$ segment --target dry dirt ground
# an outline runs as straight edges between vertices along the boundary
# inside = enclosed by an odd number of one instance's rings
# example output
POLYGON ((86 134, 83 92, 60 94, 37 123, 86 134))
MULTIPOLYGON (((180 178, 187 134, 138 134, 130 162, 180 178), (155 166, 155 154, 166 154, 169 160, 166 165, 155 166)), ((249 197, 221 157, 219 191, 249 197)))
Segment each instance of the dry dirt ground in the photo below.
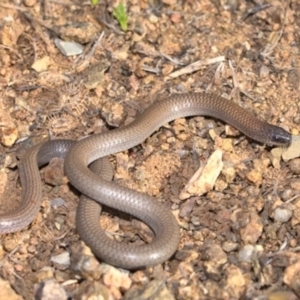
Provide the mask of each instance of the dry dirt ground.
MULTIPOLYGON (((18 178, 18 159, 27 148, 41 140, 60 138, 78 139, 87 135, 102 132, 131 122, 136 115, 154 102, 171 94, 198 91, 214 92, 232 100, 264 120, 283 127, 296 136, 300 130, 299 93, 300 2, 296 0, 287 1, 197 0, 125 0, 128 19, 128 31, 122 31, 112 12, 119 2, 99 0, 99 5, 94 6, 88 1, 72 0, 5 0, 0 2, 0 92, 1 168, 0 173, 1 213, 9 211, 20 204, 21 187, 18 178), (66 41, 73 41, 85 46, 82 55, 64 56, 55 45, 56 38, 66 41)), ((298 157, 285 162, 267 147, 245 137, 218 120, 199 116, 194 118, 176 120, 154 134, 141 145, 112 157, 118 183, 152 195, 171 209, 180 224, 181 238, 178 250, 173 257, 161 265, 131 272, 112 267, 95 259, 76 233, 75 218, 78 196, 61 173, 62 161, 55 160, 42 172, 43 200, 39 213, 31 225, 18 232, 1 236, 0 253, 1 299, 120 299, 300 299, 300 179, 300 165, 298 157), (210 156, 216 150, 221 150, 224 165, 213 187, 201 196, 195 195, 183 200, 179 197, 184 187, 201 164, 205 166, 210 156)), ((121 242, 141 243, 151 241, 151 231, 139 221, 128 218, 123 219, 113 212, 106 212, 100 222, 112 237, 121 242)))

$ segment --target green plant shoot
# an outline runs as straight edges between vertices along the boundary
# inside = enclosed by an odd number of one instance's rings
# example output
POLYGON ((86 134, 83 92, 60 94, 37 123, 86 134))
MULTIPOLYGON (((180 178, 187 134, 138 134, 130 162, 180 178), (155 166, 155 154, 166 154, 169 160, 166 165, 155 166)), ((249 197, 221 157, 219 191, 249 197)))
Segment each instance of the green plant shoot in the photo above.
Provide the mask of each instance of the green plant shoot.
POLYGON ((127 31, 128 27, 127 21, 128 23, 128 21, 126 9, 123 3, 121 1, 113 10, 113 15, 119 23, 123 31, 127 31))

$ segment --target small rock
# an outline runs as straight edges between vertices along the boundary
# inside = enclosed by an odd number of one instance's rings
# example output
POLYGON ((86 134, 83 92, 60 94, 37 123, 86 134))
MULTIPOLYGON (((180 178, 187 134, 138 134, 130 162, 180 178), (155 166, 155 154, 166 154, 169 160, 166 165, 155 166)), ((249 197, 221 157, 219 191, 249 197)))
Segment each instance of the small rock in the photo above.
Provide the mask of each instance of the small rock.
POLYGON ((176 252, 175 257, 177 259, 182 261, 189 262, 197 259, 199 255, 196 251, 188 250, 180 250, 176 252))
POLYGON ((88 279, 99 280, 102 275, 102 268, 99 262, 91 252, 90 248, 89 248, 82 243, 78 243, 71 246, 71 257, 70 255, 71 261, 71 269, 81 276, 83 278, 88 279))
POLYGON ((128 57, 128 51, 122 50, 118 51, 116 51, 113 55, 114 59, 119 60, 126 60, 128 57))
POLYGON ((167 76, 168 75, 174 71, 174 65, 172 64, 165 64, 162 69, 162 74, 163 76, 167 76))
POLYGON ((194 207, 196 199, 195 197, 192 197, 190 198, 181 206, 179 216, 182 218, 186 217, 190 215, 194 207))
POLYGON ((5 251, 10 252, 14 250, 18 245, 22 244, 22 240, 19 239, 21 238, 16 236, 10 235, 5 235, 2 241, 2 245, 5 251))
POLYGON ((154 24, 158 22, 159 21, 158 17, 153 14, 150 14, 149 18, 149 22, 154 24))
POLYGON ((101 113, 102 115, 105 119, 108 124, 115 127, 119 127, 121 123, 125 120, 126 116, 126 113, 123 106, 122 105, 118 103, 106 102, 102 107, 102 111, 101 113))
POLYGON ((51 200, 50 199, 50 204, 52 207, 56 207, 57 208, 63 206, 65 204, 65 200, 64 199, 59 197, 60 198, 55 198, 51 200))
POLYGON ((36 247, 33 245, 31 245, 27 247, 27 252, 33 254, 36 252, 36 247))
POLYGON ((286 189, 281 193, 281 197, 283 201, 286 201, 290 199, 294 196, 294 191, 291 189, 286 189))
POLYGON ((95 281, 86 280, 80 284, 74 296, 74 300, 83 300, 81 299, 90 300, 97 300, 95 299, 104 300, 115 300, 115 299, 109 290, 109 289, 99 282, 95 281))
POLYGON ((290 220, 293 214, 293 211, 291 209, 284 207, 277 207, 274 211, 274 220, 278 221, 279 222, 284 223, 290 220))
POLYGON ((103 281, 106 286, 113 287, 125 291, 129 289, 132 283, 132 281, 129 276, 129 271, 115 268, 115 267, 109 265, 103 264, 103 281))
POLYGON ((193 148, 196 149, 201 149, 206 150, 208 147, 208 139, 206 139, 196 136, 195 138, 194 136, 193 143, 193 148))
POLYGON ((220 178, 218 178, 215 183, 215 190, 218 191, 224 191, 228 186, 227 182, 224 180, 220 178))
POLYGON ((101 228, 107 232, 112 233, 116 233, 120 228, 120 224, 117 219, 113 218, 110 217, 106 215, 102 215, 100 219, 100 222, 101 228))
POLYGON ((224 288, 227 290, 231 289, 231 298, 234 299, 241 299, 243 294, 245 290, 246 280, 244 277, 242 272, 237 266, 233 265, 229 265, 225 270, 226 282, 226 284, 228 288, 224 288))
POLYGON ((273 258, 271 262, 274 267, 278 267, 283 268, 293 265, 296 262, 300 261, 298 253, 290 252, 286 250, 281 252, 281 251, 276 253, 273 258))
POLYGON ((295 300, 299 299, 295 294, 290 291, 273 291, 269 293, 267 299, 270 300, 295 300))
POLYGON ((297 159, 293 159, 289 162, 289 166, 291 170, 294 174, 299 175, 300 173, 300 158, 295 158, 297 159))
MULTIPOLYGON (((299 156, 300 140, 300 136, 298 135, 293 135, 292 137, 292 141, 289 147, 283 149, 280 146, 282 154, 282 158, 284 161, 288 161, 292 159, 300 157, 299 156)), ((272 150, 274 150, 273 148, 272 150)))
POLYGON ((259 215, 254 211, 250 211, 238 209, 233 212, 231 218, 233 231, 234 229, 240 235, 242 240, 247 244, 249 243, 251 244, 255 244, 261 235, 262 233, 263 228, 263 224, 261 219, 259 215))
POLYGON ((146 299, 165 300, 175 300, 175 298, 173 294, 168 290, 164 282, 162 281, 157 280, 153 280, 139 290, 133 289, 127 292, 124 297, 123 300, 135 300, 146 299))
POLYGON ((84 47, 81 45, 75 42, 67 42, 62 40, 58 38, 56 38, 55 37, 54 42, 56 46, 60 51, 63 55, 68 56, 72 56, 82 54, 84 47))
POLYGON ((37 2, 37 0, 24 0, 24 5, 28 7, 33 7, 37 2))
POLYGON ((174 5, 175 5, 177 1, 175 0, 162 0, 162 4, 163 3, 167 5, 171 5, 169 6, 174 5))
POLYGON ((237 250, 237 249, 239 245, 240 244, 228 241, 224 241, 222 244, 222 248, 225 252, 229 253, 227 252, 231 252, 237 250))
POLYGON ((228 183, 232 183, 234 180, 236 176, 236 172, 235 168, 231 167, 226 167, 228 168, 223 168, 222 173, 225 176, 227 184, 228 183))
POLYGON ((297 295, 300 295, 300 276, 299 278, 300 270, 300 260, 297 261, 297 262, 289 266, 285 269, 283 278, 283 282, 293 290, 294 290, 297 295))
POLYGON ((59 27, 57 27, 60 37, 64 40, 69 41, 73 41, 80 44, 85 44, 90 42, 95 36, 98 32, 99 31, 95 26, 93 23, 87 22, 79 22, 77 23, 69 23, 59 27))
POLYGON ((35 276, 35 282, 37 283, 41 283, 39 282, 45 281, 49 279, 54 278, 54 268, 48 267, 46 266, 34 274, 35 276))
POLYGON ((221 247, 221 246, 216 244, 212 242, 208 242, 204 244, 204 247, 202 251, 203 255, 203 261, 204 259, 203 265, 205 272, 210 279, 219 281, 222 277, 220 270, 227 261, 227 256, 226 254, 221 247))
POLYGON ((277 222, 275 223, 265 227, 264 230, 264 232, 268 238, 275 240, 278 239, 277 233, 281 226, 282 226, 281 223, 277 222))
POLYGON ((181 20, 181 14, 179 13, 172 13, 170 17, 170 20, 174 23, 179 23, 181 20))
POLYGON ((69 252, 64 252, 58 255, 54 256, 51 257, 51 261, 55 266, 57 268, 61 270, 65 270, 69 267, 70 263, 70 256, 69 252))
POLYGON ((48 68, 51 62, 51 60, 49 56, 45 56, 40 59, 36 60, 32 65, 31 68, 35 70, 38 73, 40 73, 48 70, 48 68))
MULTIPOLYGON (((91 65, 83 71, 82 70, 81 74, 83 78, 83 84, 88 90, 92 90, 97 88, 98 86, 106 84, 105 83, 105 78, 104 74, 106 70, 110 67, 110 62, 104 57, 103 57, 95 64, 91 65)), ((113 105, 113 103, 109 102, 110 103, 108 104, 113 105)))
MULTIPOLYGON (((7 168, 2 168, 0 171, 0 191, 1 199, 4 199, 3 194, 5 191, 8 179, 8 175, 6 169, 7 168)), ((6 202, 2 201, 1 202, 2 205, 6 202)))
POLYGON ((44 178, 45 182, 53 186, 59 186, 63 184, 64 184, 64 172, 63 170, 64 160, 60 158, 52 158, 50 162, 44 169, 44 178))
POLYGON ((131 276, 131 278, 133 282, 134 283, 145 284, 149 282, 149 278, 147 276, 144 271, 138 270, 140 271, 135 271, 131 276))
POLYGON ((2 245, 0 245, 0 260, 4 258, 5 253, 2 245))
POLYGON ((296 179, 291 180, 290 185, 290 187, 294 190, 299 191, 300 189, 300 179, 294 178, 296 179))
MULTIPOLYGON (((44 300, 55 300, 59 299, 62 300, 67 300, 68 296, 66 292, 62 286, 53 280, 51 279, 45 282, 41 282, 41 283, 35 285, 34 288, 35 299, 44 300)), ((7 298, 0 298, 3 299, 9 299, 7 298)))
POLYGON ((291 226, 294 227, 295 227, 295 226, 300 224, 300 208, 296 207, 298 208, 295 208, 293 212, 293 216, 291 220, 291 226))
POLYGON ((201 196, 211 190, 212 190, 219 175, 223 167, 222 156, 222 150, 216 150, 210 157, 207 162, 206 166, 204 168, 201 166, 192 177, 179 195, 179 199, 183 200, 188 198, 193 195, 201 196))
POLYGON ((233 140, 231 139, 226 138, 222 140, 222 148, 224 151, 231 152, 233 151, 233 140))
POLYGON ((251 182, 255 184, 256 186, 260 186, 262 183, 262 174, 258 171, 254 169, 252 170, 251 171, 247 173, 247 179, 251 182))
POLYGON ((270 71, 270 70, 267 66, 263 65, 262 65, 260 69, 260 78, 265 78, 269 77, 270 71))
POLYGON ((15 292, 11 287, 8 281, 6 281, 0 278, 0 299, 18 300, 22 300, 23 298, 15 293, 15 292))
POLYGON ((242 262, 251 263, 252 259, 252 256, 255 251, 255 246, 253 245, 246 245, 239 251, 238 256, 238 258, 240 262, 242 262))
POLYGON ((0 43, 5 46, 11 47, 15 47, 20 36, 23 32, 25 28, 24 27, 21 22, 17 22, 16 20, 6 18, 8 19, 3 18, 1 22, 0 39, 0 43))
POLYGON ((11 124, 11 126, 4 127, 1 131, 1 142, 4 146, 9 147, 13 146, 17 140, 19 136, 18 130, 17 127, 16 128, 14 124, 11 124))

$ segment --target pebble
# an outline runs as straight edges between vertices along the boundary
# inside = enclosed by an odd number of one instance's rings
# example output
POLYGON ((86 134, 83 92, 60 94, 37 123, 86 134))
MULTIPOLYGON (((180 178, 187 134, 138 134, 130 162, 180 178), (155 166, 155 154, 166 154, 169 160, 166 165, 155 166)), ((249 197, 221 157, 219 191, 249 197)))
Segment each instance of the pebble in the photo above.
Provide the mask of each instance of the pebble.
POLYGON ((32 65, 31 68, 35 70, 38 73, 44 72, 48 70, 49 65, 51 64, 51 60, 49 56, 45 56, 41 58, 36 60, 32 65))
POLYGON ((230 295, 232 300, 233 299, 241 299, 243 296, 245 290, 246 280, 243 274, 241 269, 236 266, 232 264, 225 269, 225 275, 227 279, 226 281, 226 285, 232 292, 230 295))
POLYGON ((162 4, 163 3, 167 5, 171 5, 169 6, 174 5, 175 5, 177 1, 175 0, 162 0, 162 4))
POLYGON ((55 37, 54 42, 56 46, 60 51, 63 55, 68 56, 72 56, 82 54, 83 52, 84 47, 80 44, 75 42, 70 42, 64 41, 58 38, 56 38, 55 37))
MULTIPOLYGON (((300 139, 299 133, 294 132, 294 130, 292 130, 293 135, 292 137, 292 141, 289 147, 284 149, 283 153, 282 151, 282 147, 280 147, 279 151, 281 151, 282 155, 282 159, 286 162, 299 157, 299 153, 300 139)), ((272 154, 274 149, 274 151, 279 148, 275 148, 271 150, 272 154)))
POLYGON ((75 22, 71 23, 65 24, 62 26, 58 26, 57 28, 59 32, 61 39, 68 41, 74 41, 76 45, 77 43, 82 44, 86 44, 92 41, 97 33, 98 33, 98 30, 94 24, 90 22, 81 22, 73 23, 75 22))
POLYGON ((202 252, 203 257, 201 258, 204 260, 203 265, 206 274, 210 279, 218 281, 222 278, 222 274, 220 273, 220 269, 227 261, 227 256, 225 252, 223 250, 220 245, 214 243, 209 241, 205 243, 202 252))
POLYGON ((277 222, 275 223, 270 225, 266 228, 265 228, 264 232, 268 238, 275 240, 278 238, 277 235, 277 233, 281 226, 281 223, 277 222))
POLYGON ((53 158, 47 166, 45 167, 44 172, 44 178, 45 182, 53 186, 61 186, 64 182, 64 175, 63 166, 64 162, 63 159, 59 158, 53 158))
POLYGON ((2 245, 4 250, 8 252, 10 252, 14 250, 18 245, 22 243, 22 242, 19 237, 18 239, 16 236, 9 235, 5 235, 2 241, 2 245))
POLYGON ((28 7, 33 7, 37 2, 37 0, 24 0, 24 5, 28 7))
POLYGON ((136 289, 132 289, 126 293, 123 299, 124 300, 137 300, 145 299, 166 300, 175 300, 175 298, 173 294, 168 290, 164 282, 164 281, 157 280, 153 280, 150 282, 145 286, 137 290, 136 289))
POLYGON ((103 268, 103 281, 106 286, 114 287, 120 289, 125 290, 125 291, 129 289, 132 283, 132 279, 128 276, 130 275, 129 271, 121 269, 118 269, 112 266, 106 264, 102 264, 103 268))
POLYGON ((71 269, 75 272, 80 276, 85 279, 99 280, 102 275, 103 270, 102 267, 99 262, 91 252, 90 248, 89 248, 82 243, 78 243, 73 245, 72 245, 70 249, 71 254, 70 258, 71 262, 71 269))
POLYGON ((6 281, 0 278, 0 299, 18 300, 20 300, 24 299, 20 296, 16 294, 16 293, 11 287, 8 281, 6 281))
POLYGON ((216 150, 210 157, 207 162, 204 168, 201 165, 186 185, 179 195, 179 199, 183 200, 188 198, 192 195, 197 195, 198 197, 204 194, 213 189, 216 181, 223 167, 222 154, 222 150, 216 150))
POLYGON ((234 180, 236 176, 236 171, 234 167, 224 167, 222 171, 222 173, 225 177, 226 181, 226 183, 232 183, 234 180))
POLYGON ((86 280, 79 285, 79 287, 74 296, 74 300, 83 300, 81 299, 88 300, 115 300, 115 299, 112 294, 107 287, 100 283, 101 282, 86 280))
POLYGON ((3 246, 1 244, 0 247, 0 260, 4 257, 5 253, 4 252, 3 246))
POLYGON ((196 198, 194 197, 192 197, 188 199, 185 203, 181 205, 179 216, 182 218, 186 217, 190 215, 195 205, 196 198))
POLYGON ((255 247, 256 246, 248 244, 250 245, 245 245, 238 253, 238 258, 240 262, 242 262, 251 263, 252 259, 252 256, 255 250, 255 247))
POLYGON ((293 216, 291 220, 291 225, 292 227, 296 226, 300 224, 300 208, 296 207, 298 208, 295 208, 293 212, 293 216))
POLYGON ((299 275, 300 273, 300 260, 298 260, 298 261, 293 264, 292 264, 285 269, 283 278, 283 282, 288 286, 298 295, 300 295, 299 275))
POLYGON ((65 204, 65 200, 63 198, 59 197, 60 198, 55 198, 51 200, 50 201, 50 205, 53 207, 57 207, 55 208, 63 206, 65 204))
POLYGON ((300 173, 300 158, 295 158, 297 159, 293 159, 289 162, 289 166, 291 170, 294 174, 299 175, 300 173))
POLYGON ((233 151, 233 140, 231 139, 226 138, 222 140, 222 148, 224 151, 231 152, 233 151))
POLYGON ((196 251, 190 250, 178 250, 175 255, 175 258, 181 261, 189 262, 197 259, 199 255, 196 251))
POLYGON ((256 186, 260 186, 262 183, 262 174, 258 171, 254 169, 252 170, 251 171, 247 173, 247 179, 251 182, 255 184, 256 186))
POLYGON ((7 127, 1 130, 1 142, 4 146, 9 147, 13 146, 14 145, 16 141, 19 137, 18 129, 13 125, 11 126, 13 127, 7 127))
POLYGON ((279 222, 284 223, 290 220, 293 214, 293 211, 291 209, 283 207, 277 207, 274 211, 274 220, 275 220, 279 222))
POLYGON ((70 256, 69 252, 61 252, 63 253, 51 257, 51 261, 55 266, 57 268, 61 270, 65 270, 69 267, 70 263, 70 256))
POLYGON ((233 212, 231 216, 232 226, 233 230, 239 234, 244 243, 249 244, 247 243, 254 244, 255 244, 260 237, 262 233, 263 229, 263 225, 262 221, 260 217, 255 211, 251 211, 239 209, 238 209, 233 212))
MULTIPOLYGON (((66 292, 63 287, 54 280, 50 279, 45 282, 42 282, 34 286, 34 290, 35 298, 33 299, 42 300, 56 300, 58 299, 63 300, 67 300, 68 296, 66 292)), ((0 298, 3 299, 5 298, 0 298)))
POLYGON ((42 269, 35 273, 35 282, 37 283, 48 280, 49 279, 53 279, 54 275, 54 268, 46 266, 42 268, 42 269))
POLYGON ((300 179, 292 179, 290 182, 290 187, 294 190, 299 191, 300 189, 300 179))
POLYGON ((227 252, 231 252, 237 250, 239 245, 240 244, 228 241, 224 241, 222 244, 222 248, 225 252, 229 253, 227 252))
POLYGON ((268 294, 268 300, 295 300, 299 299, 293 292, 289 291, 273 291, 268 294))
POLYGON ((133 282, 134 283, 145 284, 149 282, 149 278, 147 276, 144 271, 139 270, 135 272, 134 272, 131 277, 131 278, 133 282))
POLYGON ((260 78, 265 78, 269 77, 270 71, 270 70, 267 66, 263 65, 262 65, 259 72, 260 78))
POLYGON ((285 189, 281 194, 281 199, 284 201, 286 201, 290 199, 294 196, 294 191, 291 189, 285 189))

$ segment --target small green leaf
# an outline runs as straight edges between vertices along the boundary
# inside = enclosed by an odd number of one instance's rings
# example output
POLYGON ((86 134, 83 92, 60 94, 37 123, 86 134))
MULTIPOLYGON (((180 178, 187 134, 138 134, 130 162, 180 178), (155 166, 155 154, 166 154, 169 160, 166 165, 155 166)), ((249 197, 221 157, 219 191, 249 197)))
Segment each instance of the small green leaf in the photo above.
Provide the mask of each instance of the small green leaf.
POLYGON ((120 25, 123 31, 127 31, 128 27, 127 23, 128 21, 126 9, 123 3, 121 1, 118 6, 113 9, 113 16, 116 18, 120 25))
POLYGON ((91 0, 92 5, 97 5, 99 1, 97 0, 91 0))

